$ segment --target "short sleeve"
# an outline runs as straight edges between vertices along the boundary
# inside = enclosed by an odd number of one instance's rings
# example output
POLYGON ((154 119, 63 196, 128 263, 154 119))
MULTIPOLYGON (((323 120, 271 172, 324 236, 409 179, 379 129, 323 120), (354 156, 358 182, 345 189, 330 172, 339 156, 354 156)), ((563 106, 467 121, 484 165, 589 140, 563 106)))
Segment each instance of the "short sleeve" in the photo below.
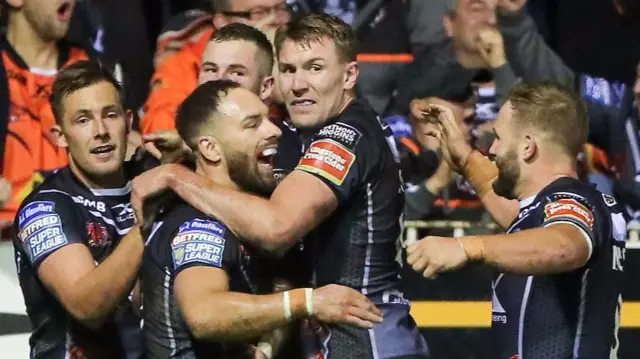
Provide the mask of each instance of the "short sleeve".
POLYGON ((220 268, 229 273, 234 263, 234 259, 237 252, 237 242, 234 236, 224 225, 219 222, 214 220, 200 219, 196 218, 183 222, 171 242, 171 253, 174 270, 176 274, 187 268, 195 266, 206 266, 220 268))
POLYGON ((338 122, 324 127, 314 136, 313 140, 305 152, 296 169, 312 174, 321 179, 334 191, 340 204, 344 202, 357 190, 364 175, 367 160, 369 156, 368 152, 375 149, 367 149, 366 140, 358 129, 341 122, 338 122))
POLYGON ((549 199, 544 208, 544 214, 543 227, 561 223, 565 223, 573 225, 582 230, 589 245, 590 253, 599 245, 594 227, 595 218, 593 207, 585 198, 579 195, 570 193, 562 193, 560 194, 552 194, 549 199))
POLYGON ((82 222, 79 220, 79 216, 75 213, 73 204, 70 199, 51 200, 34 200, 22 207, 18 213, 17 217, 16 234, 17 240, 22 247, 32 265, 36 268, 52 253, 70 244, 77 243, 85 243, 86 232, 83 232, 82 222))

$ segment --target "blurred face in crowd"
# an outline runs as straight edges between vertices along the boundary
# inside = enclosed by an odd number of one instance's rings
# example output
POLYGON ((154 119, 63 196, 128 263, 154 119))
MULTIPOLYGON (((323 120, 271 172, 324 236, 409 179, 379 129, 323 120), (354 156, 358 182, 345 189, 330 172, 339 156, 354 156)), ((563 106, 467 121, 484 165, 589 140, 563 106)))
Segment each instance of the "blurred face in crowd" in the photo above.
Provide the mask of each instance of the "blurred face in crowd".
POLYGON ((323 38, 316 41, 311 41, 307 43, 296 42, 290 39, 284 40, 278 58, 280 89, 293 125, 300 129, 313 129, 319 127, 330 118, 340 113, 343 109, 348 95, 354 90, 358 73, 358 66, 355 61, 349 62, 343 61, 339 55, 334 41, 328 38, 323 38))
POLYGON ((47 41, 57 41, 63 38, 67 33, 75 5, 76 0, 7 0, 8 4, 18 11, 14 14, 18 16, 22 16, 29 25, 43 39, 47 41))
POLYGON ((499 175, 493 184, 493 190, 498 195, 510 199, 516 199, 515 191, 521 177, 521 171, 520 160, 518 154, 518 139, 516 125, 513 116, 514 112, 510 103, 507 101, 503 106, 500 111, 494 125, 495 138, 489 150, 489 154, 491 158, 495 163, 499 171, 499 175))
POLYGON ((464 51, 472 53, 477 52, 476 47, 476 38, 479 31, 486 27, 492 27, 496 26, 496 0, 456 0, 456 10, 454 14, 449 14, 444 17, 444 26, 448 36, 453 38, 457 47, 464 51))
POLYGON ((119 93, 111 83, 102 81, 71 93, 64 97, 62 101, 63 112, 60 124, 53 129, 58 145, 69 150, 71 167, 95 185, 99 186, 110 180, 120 176, 127 148, 127 136, 131 119, 131 113, 123 110, 119 93))
POLYGON ((262 30, 274 30, 290 21, 291 15, 289 8, 285 0, 226 0, 227 10, 224 10, 214 15, 214 24, 216 28, 220 28, 227 24, 237 22, 260 28, 262 30))
POLYGON ((208 81, 226 79, 236 82, 244 88, 249 90, 260 97, 263 100, 267 99, 273 91, 274 85, 274 77, 265 69, 261 68, 259 49, 254 43, 242 40, 234 40, 230 41, 210 41, 205 49, 202 59, 202 64, 199 75, 198 82, 200 84, 208 81))
POLYGON ((275 189, 276 181, 273 172, 273 157, 277 151, 277 143, 282 131, 268 119, 269 112, 268 108, 256 95, 242 88, 231 89, 220 101, 214 122, 216 121, 214 133, 220 149, 199 141, 199 152, 211 162, 223 162, 226 166, 230 178, 237 186, 246 191, 267 197, 275 189))

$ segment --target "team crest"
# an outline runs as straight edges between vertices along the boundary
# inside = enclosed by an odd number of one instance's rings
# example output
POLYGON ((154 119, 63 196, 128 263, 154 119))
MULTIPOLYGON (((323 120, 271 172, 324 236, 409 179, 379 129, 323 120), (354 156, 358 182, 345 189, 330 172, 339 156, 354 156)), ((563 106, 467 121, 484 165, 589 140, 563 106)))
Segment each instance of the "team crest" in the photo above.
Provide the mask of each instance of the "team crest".
POLYGON ((92 247, 105 247, 110 244, 108 231, 105 226, 95 222, 91 222, 86 225, 87 232, 89 244, 92 247))

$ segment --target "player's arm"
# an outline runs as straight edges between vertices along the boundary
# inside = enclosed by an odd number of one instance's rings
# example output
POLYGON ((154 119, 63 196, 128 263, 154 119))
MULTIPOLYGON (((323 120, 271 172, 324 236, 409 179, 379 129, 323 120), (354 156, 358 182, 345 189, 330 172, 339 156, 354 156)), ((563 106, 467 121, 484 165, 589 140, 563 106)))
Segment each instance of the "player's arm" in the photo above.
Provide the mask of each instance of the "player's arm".
POLYGON ((547 227, 525 230, 516 233, 462 238, 461 241, 470 260, 479 260, 503 272, 525 275, 543 275, 570 271, 585 265, 590 257, 592 249, 591 239, 585 231, 573 224, 565 223, 558 223, 547 227), (468 248, 483 248, 474 253, 468 250, 468 248))
POLYGON ((504 272, 522 275, 543 275, 569 271, 584 266, 599 243, 593 231, 594 217, 591 207, 581 196, 551 195, 543 210, 544 218, 540 227, 508 234, 471 236, 458 238, 427 237, 408 248, 407 262, 418 272, 422 272, 425 277, 432 278, 439 273, 455 269, 470 261, 482 262, 504 272))
POLYGON ((47 257, 38 268, 38 274, 43 283, 56 297, 70 314, 79 321, 91 328, 98 328, 107 317, 116 310, 121 303, 125 300, 134 287, 141 262, 144 245, 138 227, 134 227, 121 241, 112 254, 103 262, 96 266, 89 250, 84 244, 78 243, 71 244, 56 251, 47 257))
POLYGON ((296 241, 314 228, 337 208, 338 201, 331 189, 321 180, 306 172, 295 170, 280 183, 269 199, 252 195, 213 184, 203 177, 181 168, 169 177, 169 187, 187 202, 208 215, 219 218, 235 233, 265 250, 279 252, 287 249, 296 243, 296 241))
POLYGON ((136 226, 120 242, 111 255, 97 267, 87 245, 87 235, 86 224, 81 221, 74 209, 76 205, 65 195, 55 195, 55 197, 45 197, 41 200, 31 202, 23 207, 16 218, 18 239, 23 247, 26 258, 37 270, 38 276, 46 287, 51 291, 70 314, 85 325, 95 328, 126 299, 135 284, 143 250, 143 242, 136 226))

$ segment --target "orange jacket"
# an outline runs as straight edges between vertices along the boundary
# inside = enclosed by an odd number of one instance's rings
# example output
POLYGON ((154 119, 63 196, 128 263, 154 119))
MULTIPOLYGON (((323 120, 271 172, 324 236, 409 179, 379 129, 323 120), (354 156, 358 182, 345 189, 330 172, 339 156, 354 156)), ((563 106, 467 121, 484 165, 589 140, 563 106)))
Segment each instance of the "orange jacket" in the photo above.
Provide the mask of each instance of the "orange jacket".
MULTIPOLYGON (((4 67, 1 71, 6 71, 9 93, 9 120, 5 142, 2 175, 12 186, 11 199, 0 210, 0 220, 12 221, 21 202, 29 193, 34 185, 42 181, 42 175, 38 172, 49 172, 68 165, 68 158, 66 150, 57 146, 51 135, 51 130, 55 123, 55 119, 49 102, 55 75, 45 75, 36 73, 31 70, 8 43, 4 40, 1 54, 4 67)), ((70 48, 66 51, 62 50, 60 68, 82 59, 88 59, 88 54, 83 50, 76 48, 70 48)))
POLYGON ((178 107, 197 86, 198 76, 201 65, 201 58, 205 48, 214 30, 211 29, 202 33, 196 42, 186 44, 181 50, 169 56, 161 62, 151 79, 151 92, 144 106, 144 114, 140 122, 140 129, 143 134, 154 132, 160 130, 170 130, 175 129, 175 118, 178 107))

